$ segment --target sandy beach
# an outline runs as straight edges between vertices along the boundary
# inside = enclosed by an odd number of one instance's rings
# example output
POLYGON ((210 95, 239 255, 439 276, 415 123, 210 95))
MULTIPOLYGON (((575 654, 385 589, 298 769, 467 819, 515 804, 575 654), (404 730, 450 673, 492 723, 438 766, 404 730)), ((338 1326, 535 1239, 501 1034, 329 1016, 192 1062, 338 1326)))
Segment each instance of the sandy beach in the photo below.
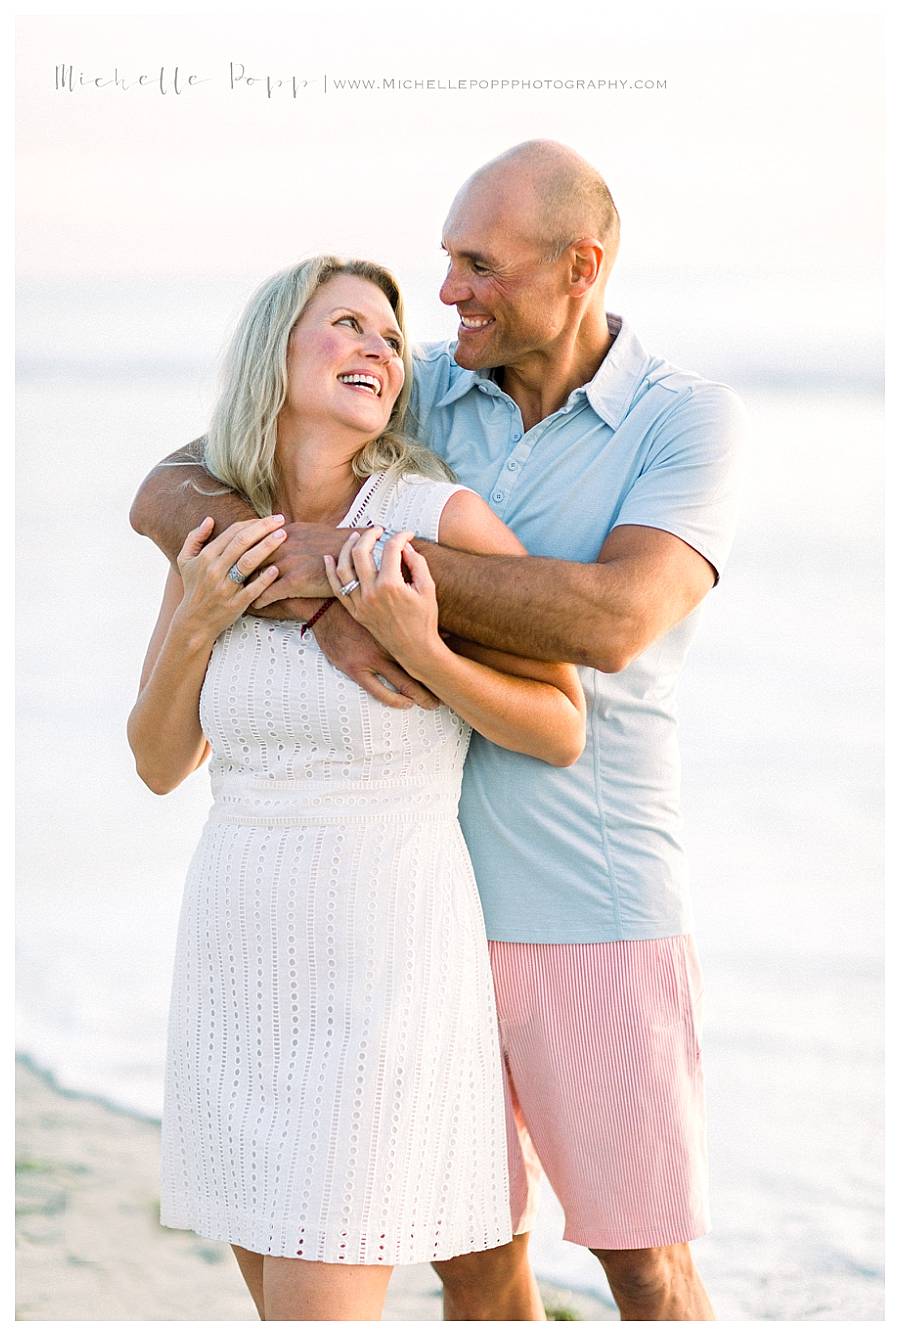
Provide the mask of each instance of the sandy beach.
MULTIPOLYGON (((229 1248, 187 1232, 162 1228, 158 1221, 159 1124, 111 1108, 99 1100, 66 1092, 26 1061, 16 1061, 16 1184, 17 1320, 172 1320, 258 1320, 229 1248)), ((392 1278, 384 1318, 403 1321, 440 1321, 440 1288, 429 1265, 396 1268, 392 1278)), ((548 1309, 561 1320, 608 1320, 612 1315, 590 1296, 542 1287, 548 1309)))

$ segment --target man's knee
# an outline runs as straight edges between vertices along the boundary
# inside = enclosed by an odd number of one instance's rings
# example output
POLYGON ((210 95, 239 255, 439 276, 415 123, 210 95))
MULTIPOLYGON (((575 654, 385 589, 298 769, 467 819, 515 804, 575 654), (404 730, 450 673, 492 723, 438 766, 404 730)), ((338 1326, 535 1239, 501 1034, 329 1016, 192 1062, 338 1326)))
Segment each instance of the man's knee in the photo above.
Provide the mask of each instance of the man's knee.
POLYGON ((687 1244, 680 1244, 666 1247, 622 1250, 590 1249, 603 1266, 614 1292, 637 1302, 648 1299, 668 1289, 676 1275, 690 1271, 693 1265, 687 1244))
POLYGON ((510 1243, 496 1248, 464 1255, 451 1259, 431 1263, 445 1287, 450 1292, 490 1291, 496 1293, 497 1289, 515 1282, 522 1267, 528 1265, 527 1257, 528 1235, 518 1235, 510 1243))

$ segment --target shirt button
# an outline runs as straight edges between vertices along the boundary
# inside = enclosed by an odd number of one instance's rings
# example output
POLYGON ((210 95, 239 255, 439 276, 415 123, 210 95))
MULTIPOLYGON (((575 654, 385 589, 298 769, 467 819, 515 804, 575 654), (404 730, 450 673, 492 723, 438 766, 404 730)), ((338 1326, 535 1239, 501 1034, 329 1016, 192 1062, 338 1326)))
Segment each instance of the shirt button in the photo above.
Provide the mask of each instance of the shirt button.
POLYGON ((509 471, 516 472, 519 466, 518 462, 514 460, 509 460, 506 467, 509 471))
POLYGON ((495 502, 502 502, 505 497, 505 492, 498 490, 494 490, 491 495, 491 499, 495 502))
POLYGON ((515 443, 521 440, 522 434, 521 432, 515 432, 512 436, 512 441, 515 443))

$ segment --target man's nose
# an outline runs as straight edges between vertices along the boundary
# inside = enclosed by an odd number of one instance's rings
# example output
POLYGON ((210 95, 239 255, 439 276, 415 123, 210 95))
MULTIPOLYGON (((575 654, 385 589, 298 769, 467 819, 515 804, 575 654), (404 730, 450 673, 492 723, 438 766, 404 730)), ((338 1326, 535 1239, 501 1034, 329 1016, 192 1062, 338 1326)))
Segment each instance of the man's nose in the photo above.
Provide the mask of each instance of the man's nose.
POLYGON ((452 264, 446 275, 439 291, 439 299, 446 305, 457 305, 471 297, 471 289, 467 282, 460 276, 452 264))

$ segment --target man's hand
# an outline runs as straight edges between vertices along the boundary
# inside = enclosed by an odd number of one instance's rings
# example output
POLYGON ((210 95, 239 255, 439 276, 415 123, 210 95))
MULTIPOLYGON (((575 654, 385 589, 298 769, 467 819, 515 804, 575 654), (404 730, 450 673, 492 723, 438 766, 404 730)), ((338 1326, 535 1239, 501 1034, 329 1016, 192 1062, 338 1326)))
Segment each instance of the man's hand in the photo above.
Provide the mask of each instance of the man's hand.
MULTIPOLYGON (((439 702, 424 686, 406 673, 382 648, 369 632, 341 607, 336 605, 329 609, 316 624, 311 633, 330 662, 376 699, 392 708, 407 709, 415 705, 430 709, 436 707, 439 702), (379 678, 384 678, 395 690, 385 685, 379 678)), ((282 568, 281 554, 286 544, 279 548, 278 565, 282 568)))
POLYGON ((323 557, 327 553, 336 557, 352 530, 335 528, 324 524, 306 523, 290 523, 285 526, 288 535, 279 549, 278 559, 279 577, 253 606, 253 611, 259 611, 276 602, 287 599, 304 598, 328 598, 332 592, 326 576, 323 557))

